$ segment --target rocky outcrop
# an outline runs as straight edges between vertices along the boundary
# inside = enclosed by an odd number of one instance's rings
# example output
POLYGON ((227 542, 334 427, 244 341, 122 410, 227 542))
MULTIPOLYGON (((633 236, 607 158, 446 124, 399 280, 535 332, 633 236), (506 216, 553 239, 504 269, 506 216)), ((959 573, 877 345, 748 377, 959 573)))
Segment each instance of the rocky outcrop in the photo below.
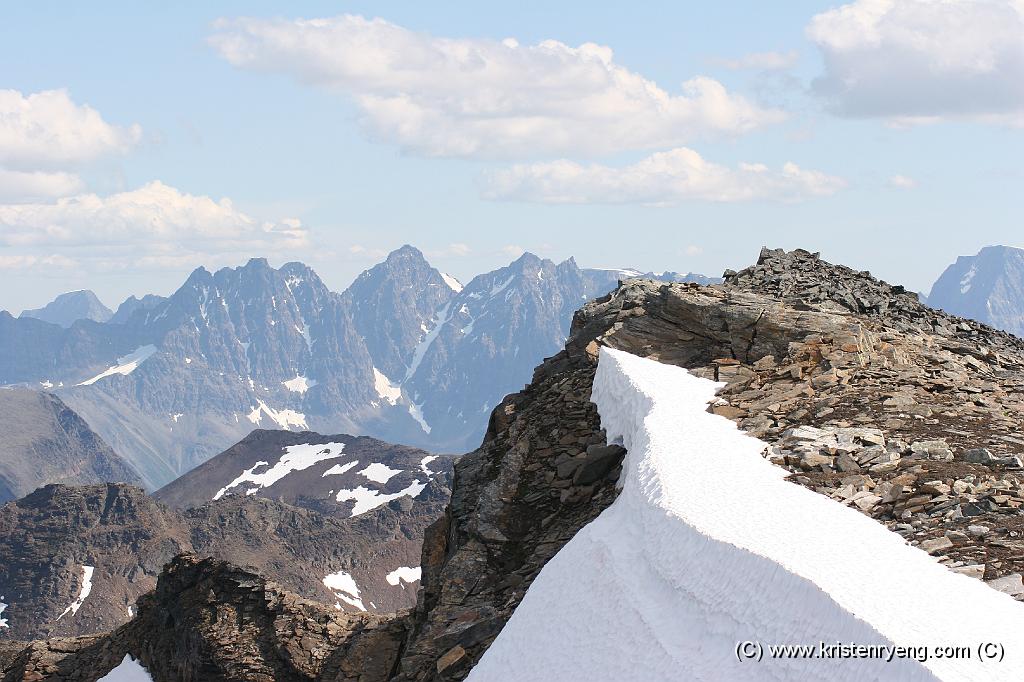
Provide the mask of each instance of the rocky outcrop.
POLYGON ((350 682, 386 678, 394 664, 404 632, 404 620, 367 614, 346 614, 303 598, 256 574, 217 560, 184 555, 175 558, 161 574, 155 590, 139 600, 138 617, 106 636, 36 642, 11 658, 2 681, 50 680, 92 682, 131 655, 147 669, 155 682, 196 682, 210 680, 257 682, 296 682, 307 680, 350 682))
POLYGON ((141 479, 134 469, 107 445, 80 416, 52 394, 23 388, 0 389, 0 455, 0 504, 27 494, 44 485, 52 483, 83 484, 113 481, 140 483, 141 479))
POLYGON ((353 518, 326 515, 278 501, 251 496, 234 496, 181 512, 166 508, 135 487, 119 484, 75 487, 52 485, 0 508, 0 547, 4 547, 4 560, 0 562, 0 585, 6 626, 0 629, 0 640, 66 636, 106 632, 132 619, 137 598, 153 589, 163 566, 181 551, 216 557, 250 569, 307 598, 338 606, 336 610, 391 613, 414 605, 418 578, 407 571, 418 568, 424 530, 442 514, 449 492, 442 479, 435 479, 415 500, 405 496, 353 518), (356 594, 325 585, 325 577, 344 573, 356 594))

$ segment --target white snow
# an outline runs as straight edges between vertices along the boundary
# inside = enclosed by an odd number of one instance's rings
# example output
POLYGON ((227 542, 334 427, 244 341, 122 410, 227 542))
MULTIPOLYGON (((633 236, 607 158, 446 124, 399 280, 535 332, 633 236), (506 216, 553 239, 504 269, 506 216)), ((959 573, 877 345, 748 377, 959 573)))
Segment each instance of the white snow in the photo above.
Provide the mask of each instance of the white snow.
POLYGON ((152 677, 146 669, 129 654, 126 654, 121 663, 107 674, 97 680, 97 682, 152 682, 152 677))
POLYGON ((427 476, 431 476, 435 473, 428 468, 429 463, 439 458, 437 456, 431 455, 423 458, 420 463, 420 468, 427 476))
POLYGON ((40 381, 39 383, 42 388, 48 389, 53 388, 54 384, 50 380, 40 381))
POLYGON ((251 346, 251 342, 241 342, 240 340, 239 344, 242 346, 244 354, 246 354, 247 355, 249 347, 251 346))
POLYGON ((155 353, 157 349, 154 345, 146 345, 138 348, 131 353, 117 359, 117 364, 92 378, 77 384, 78 386, 91 385, 103 378, 117 374, 124 375, 129 375, 140 365, 155 353))
POLYGON ((75 601, 70 604, 56 619, 59 620, 68 613, 75 615, 91 592, 92 588, 92 578, 94 571, 94 566, 82 565, 83 574, 82 583, 79 594, 75 601))
POLYGON ((396 493, 386 494, 365 487, 361 485, 352 490, 344 489, 339 491, 334 499, 339 502, 350 500, 355 502, 351 515, 353 517, 374 509, 390 501, 408 495, 415 498, 426 487, 426 483, 420 483, 418 479, 404 489, 396 493))
MULTIPOLYGON (((359 590, 355 581, 350 574, 340 570, 339 572, 327 575, 323 580, 324 585, 335 593, 335 596, 342 601, 362 611, 367 611, 359 596, 359 590)), ((340 604, 336 604, 336 608, 340 609, 340 604)))
POLYGON ((405 583, 411 583, 419 581, 421 577, 421 567, 400 567, 386 575, 386 580, 390 585, 397 586, 401 583, 404 590, 405 583))
POLYGON ((307 350, 311 351, 312 349, 313 341, 310 335, 309 327, 304 322, 303 327, 295 326, 296 331, 302 336, 306 346, 307 346, 307 350))
POLYGON ((341 475, 358 465, 359 461, 355 461, 342 464, 337 464, 325 471, 322 475, 323 478, 329 475, 341 475))
POLYGON ((449 274, 441 272, 441 277, 445 282, 454 292, 458 293, 463 290, 463 286, 456 278, 449 274))
POLYGON ((396 405, 401 396, 401 387, 381 372, 375 366, 372 368, 374 376, 374 388, 379 396, 392 405, 396 405))
POLYGON ((304 470, 322 461, 343 456, 344 443, 331 442, 324 444, 299 444, 284 447, 282 457, 271 467, 268 462, 261 461, 244 471, 235 479, 217 492, 213 499, 218 500, 230 489, 243 483, 251 483, 261 489, 272 485, 294 471, 304 470), (262 466, 269 466, 267 470, 260 473, 254 471, 262 466))
POLYGON ((183 413, 176 413, 171 415, 173 422, 177 423, 182 416, 184 416, 183 413))
POLYGON ((412 418, 418 422, 422 430, 428 435, 431 431, 431 427, 424 417, 422 410, 422 404, 418 404, 410 401, 407 407, 409 413, 412 418))
POLYGON ((184 360, 186 364, 191 364, 192 360, 191 358, 187 357, 183 359, 184 360))
POLYGON ((298 374, 295 378, 282 382, 282 383, 289 391, 303 394, 311 388, 317 385, 317 381, 298 374))
POLYGON ((761 457, 766 444, 740 432, 730 420, 705 412, 719 385, 678 368, 603 348, 592 395, 610 439, 622 441, 629 451, 623 466, 621 495, 597 519, 578 532, 542 570, 515 613, 468 679, 474 682, 497 680, 635 681, 714 680, 1022 680, 1024 674, 1024 608, 1013 599, 972 578, 952 572, 869 517, 784 479, 787 472, 761 457), (886 646, 968 646, 972 658, 880 659, 771 658, 768 645, 808 645, 817 650, 820 642, 886 646), (743 641, 762 643, 763 660, 739 662, 736 647, 743 641), (1001 662, 979 660, 979 644, 997 642, 1007 653, 1001 662))
POLYGON ((268 417, 282 429, 290 429, 291 425, 304 429, 308 428, 305 415, 299 412, 287 409, 283 409, 279 411, 268 406, 261 400, 257 399, 257 404, 248 415, 248 419, 257 426, 261 425, 264 416, 268 417))
POLYGON ((10 606, 2 600, 6 598, 0 594, 0 628, 9 628, 8 620, 2 617, 3 612, 10 606))
POLYGON ((434 321, 434 325, 430 331, 426 333, 417 346, 414 351, 412 360, 405 376, 404 381, 408 381, 415 373, 427 352, 430 347, 439 334, 442 328, 449 319, 449 311, 451 307, 451 300, 437 314, 434 321))
POLYGON ((365 468, 357 473, 362 475, 369 480, 373 481, 380 484, 385 484, 396 475, 403 472, 401 470, 393 469, 382 463, 371 463, 365 468))
POLYGON ((969 270, 960 281, 960 293, 965 294, 969 292, 972 286, 972 281, 977 273, 976 267, 973 264, 969 270))

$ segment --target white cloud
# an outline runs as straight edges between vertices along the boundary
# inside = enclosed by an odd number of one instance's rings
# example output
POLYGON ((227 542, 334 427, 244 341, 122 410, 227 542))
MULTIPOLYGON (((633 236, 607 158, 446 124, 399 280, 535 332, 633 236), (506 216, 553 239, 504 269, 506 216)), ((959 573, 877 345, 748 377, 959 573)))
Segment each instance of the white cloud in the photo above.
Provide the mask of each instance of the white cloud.
POLYGON ((78 176, 67 172, 21 171, 8 170, 0 167, 0 202, 16 202, 55 198, 72 194, 84 190, 84 184, 78 176))
POLYGON ((817 171, 805 170, 789 162, 776 172, 763 165, 742 163, 734 169, 708 162, 692 149, 678 148, 669 151, 656 153, 634 164, 618 168, 598 164, 584 165, 567 160, 517 165, 485 175, 484 197, 489 199, 557 203, 632 203, 664 205, 690 200, 733 202, 764 199, 791 202, 811 197, 833 194, 845 185, 844 181, 817 171))
POLYGON ((467 256, 471 253, 471 249, 466 243, 453 243, 448 245, 447 252, 451 255, 461 257, 467 256))
POLYGON ((695 245, 688 245, 684 251, 685 255, 690 256, 694 256, 699 255, 703 253, 703 248, 699 246, 695 245))
POLYGON ((893 176, 889 180, 889 184, 893 187, 903 189, 911 189, 917 186, 917 182, 912 178, 908 176, 898 174, 893 176))
POLYGON ((735 59, 717 58, 712 59, 710 63, 732 70, 743 70, 776 71, 789 69, 795 66, 799 59, 799 54, 795 49, 786 52, 768 51, 747 54, 735 59))
POLYGON ((97 111, 86 105, 75 104, 65 90, 53 90, 24 95, 15 89, 0 90, 0 165, 16 170, 40 170, 87 162, 107 154, 123 152, 139 141, 142 131, 137 124, 126 129, 106 123, 97 111))
POLYGON ((510 258, 516 259, 523 255, 526 251, 524 248, 518 245, 510 245, 512 244, 504 246, 500 248, 501 253, 510 258))
POLYGON ((612 49, 588 42, 575 48, 554 40, 524 46, 513 40, 440 38, 412 31, 383 20, 346 15, 327 19, 269 20, 249 18, 219 21, 209 43, 231 64, 253 70, 288 73, 307 83, 336 88, 351 94, 363 115, 363 123, 376 139, 399 144, 408 152, 428 156, 523 159, 566 154, 598 155, 629 150, 671 147, 700 136, 743 133, 784 119, 783 112, 762 108, 707 77, 695 77, 683 83, 679 94, 672 94, 650 80, 614 62, 612 49))
POLYGON ((205 196, 190 195, 156 181, 137 189, 102 197, 92 194, 83 194, 50 202, 0 205, 0 244, 15 246, 59 245, 69 247, 86 247, 132 245, 146 253, 173 251, 178 247, 185 251, 204 250, 213 252, 246 249, 265 251, 298 247, 306 245, 307 233, 296 220, 285 220, 277 223, 259 222, 237 209, 229 199, 214 200, 205 196))
POLYGON ((1024 3, 1020 0, 859 0, 814 16, 807 29, 807 36, 820 47, 825 63, 825 74, 814 83, 814 88, 837 114, 855 117, 884 117, 903 125, 945 119, 961 119, 1024 125, 1024 3))
POLYGON ((65 270, 77 266, 76 261, 60 254, 54 254, 42 256, 22 254, 9 256, 5 255, 0 256, 0 270, 55 269, 65 270))

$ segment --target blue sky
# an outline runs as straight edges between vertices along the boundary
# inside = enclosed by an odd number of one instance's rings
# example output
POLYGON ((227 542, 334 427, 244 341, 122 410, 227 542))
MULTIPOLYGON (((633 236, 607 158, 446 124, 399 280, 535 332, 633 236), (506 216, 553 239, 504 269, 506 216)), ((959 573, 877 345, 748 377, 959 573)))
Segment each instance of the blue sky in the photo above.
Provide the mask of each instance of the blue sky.
POLYGON ((43 304, 60 291, 91 287, 111 307, 129 294, 170 293, 194 267, 241 264, 249 255, 308 262, 337 290, 403 242, 419 246, 436 266, 463 279, 506 263, 523 249, 558 260, 572 256, 582 265, 718 273, 752 263, 761 245, 818 249, 827 257, 924 291, 955 257, 994 243, 1020 245, 1024 92, 1024 8, 1010 0, 860 0, 852 3, 790 2, 767 9, 764 3, 521 3, 502 7, 468 3, 288 3, 193 3, 184 9, 147 3, 104 3, 101 10, 48 1, 4 6, 0 16, 0 105, 16 122, 0 133, 0 307, 14 311, 43 304))

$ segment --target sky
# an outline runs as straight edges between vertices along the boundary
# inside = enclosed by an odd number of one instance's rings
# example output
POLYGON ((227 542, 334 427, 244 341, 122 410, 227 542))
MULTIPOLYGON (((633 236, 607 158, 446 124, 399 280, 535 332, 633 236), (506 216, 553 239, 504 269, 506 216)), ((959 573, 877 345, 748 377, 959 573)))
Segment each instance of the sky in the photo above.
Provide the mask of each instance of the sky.
POLYGON ((557 261, 573 256, 581 266, 720 273, 750 265, 762 245, 818 251, 828 258, 925 292, 954 258, 994 243, 1020 246, 1024 144, 1024 0, 891 0, 684 3, 519 2, 515 3, 267 2, 73 4, 40 0, 0 7, 0 307, 14 312, 43 305, 60 292, 90 287, 112 308, 129 295, 172 293, 194 267, 240 266, 251 257, 307 262, 336 291, 405 242, 418 246, 435 266, 464 280, 506 264, 526 250, 557 261))

